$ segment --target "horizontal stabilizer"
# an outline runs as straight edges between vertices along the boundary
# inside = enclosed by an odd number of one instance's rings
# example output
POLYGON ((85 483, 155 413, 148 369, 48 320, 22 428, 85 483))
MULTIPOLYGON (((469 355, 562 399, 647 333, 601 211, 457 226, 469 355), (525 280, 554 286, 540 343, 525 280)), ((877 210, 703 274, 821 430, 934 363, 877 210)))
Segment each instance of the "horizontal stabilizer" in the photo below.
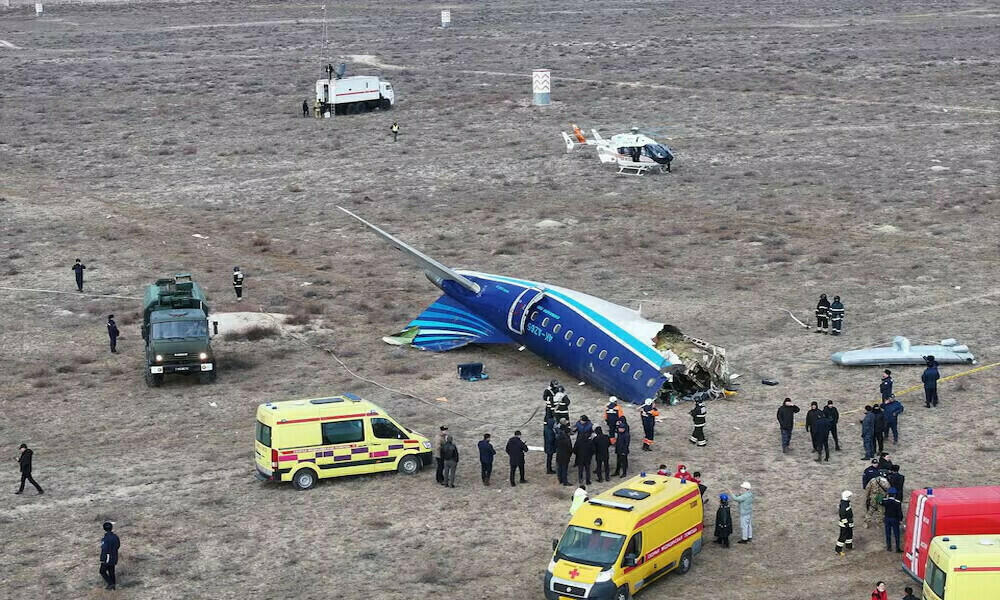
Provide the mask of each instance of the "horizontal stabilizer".
POLYGON ((393 336, 383 337, 384 342, 394 345, 411 345, 417 348, 439 352, 453 349, 472 343, 482 344, 489 343, 514 343, 510 338, 445 294, 437 300, 416 318, 401 332, 393 336))
POLYGON ((407 254, 419 264, 429 276, 438 281, 449 280, 476 294, 480 293, 480 286, 446 266, 413 248, 409 245, 344 208, 338 206, 337 208, 360 222, 372 230, 380 237, 399 250, 407 254))

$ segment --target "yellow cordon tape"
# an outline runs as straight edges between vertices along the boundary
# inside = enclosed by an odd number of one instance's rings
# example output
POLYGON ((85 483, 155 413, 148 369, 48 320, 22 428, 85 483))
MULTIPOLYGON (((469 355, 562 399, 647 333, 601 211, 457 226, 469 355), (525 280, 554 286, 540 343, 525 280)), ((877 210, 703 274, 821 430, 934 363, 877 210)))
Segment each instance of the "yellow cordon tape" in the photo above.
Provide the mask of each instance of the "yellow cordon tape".
MULTIPOLYGON (((987 370, 995 367, 1000 366, 1000 362, 996 362, 991 364, 981 366, 948 376, 940 378, 938 382, 945 382, 967 375, 987 370)), ((923 384, 912 386, 894 394, 894 396, 899 396, 923 389, 923 384)), ((861 412, 864 408, 860 408, 852 410, 840 412, 841 415, 861 412)), ((805 423, 800 423, 799 426, 804 427, 805 423)), ((882 399, 879 396, 879 401, 882 399)))

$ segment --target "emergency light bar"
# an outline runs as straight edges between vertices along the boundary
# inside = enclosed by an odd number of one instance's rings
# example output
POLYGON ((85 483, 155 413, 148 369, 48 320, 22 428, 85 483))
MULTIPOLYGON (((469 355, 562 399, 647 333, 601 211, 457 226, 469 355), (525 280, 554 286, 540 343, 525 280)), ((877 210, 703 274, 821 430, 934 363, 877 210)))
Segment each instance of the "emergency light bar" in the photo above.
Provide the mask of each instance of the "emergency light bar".
POLYGON ((619 509, 627 511, 631 511, 634 507, 632 505, 610 501, 597 499, 589 499, 588 502, 595 505, 619 509))

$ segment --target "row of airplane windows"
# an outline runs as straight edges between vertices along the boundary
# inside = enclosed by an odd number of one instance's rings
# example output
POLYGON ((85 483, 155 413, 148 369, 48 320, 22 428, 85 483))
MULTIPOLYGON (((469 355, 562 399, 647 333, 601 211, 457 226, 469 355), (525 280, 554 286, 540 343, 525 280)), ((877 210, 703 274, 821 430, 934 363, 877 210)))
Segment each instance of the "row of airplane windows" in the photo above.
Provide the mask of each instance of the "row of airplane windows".
MULTIPOLYGON (((572 329, 567 329, 563 337, 565 341, 571 341, 574 335, 572 329)), ((562 323, 556 323, 552 328, 552 334, 559 334, 562 329, 562 323)), ((583 347, 586 342, 584 336, 579 336, 576 341, 576 347, 583 347)), ((597 356, 599 360, 605 360, 608 354, 607 350, 601 349, 597 356)), ((546 328, 550 323, 551 319, 547 316, 542 318, 540 326, 546 328)), ((643 374, 640 369, 636 369, 633 375, 633 379, 637 381, 640 380, 643 374)), ((621 373, 628 373, 630 366, 630 362, 624 362, 621 367, 621 373)), ((620 361, 619 357, 616 356, 611 359, 609 364, 613 367, 617 367, 620 361)), ((594 354, 597 350, 597 344, 591 344, 588 349, 588 354, 594 354)), ((530 321, 535 322, 539 316, 538 311, 533 311, 530 316, 530 321)), ((647 380, 647 387, 653 387, 656 382, 656 378, 652 377, 647 380)))

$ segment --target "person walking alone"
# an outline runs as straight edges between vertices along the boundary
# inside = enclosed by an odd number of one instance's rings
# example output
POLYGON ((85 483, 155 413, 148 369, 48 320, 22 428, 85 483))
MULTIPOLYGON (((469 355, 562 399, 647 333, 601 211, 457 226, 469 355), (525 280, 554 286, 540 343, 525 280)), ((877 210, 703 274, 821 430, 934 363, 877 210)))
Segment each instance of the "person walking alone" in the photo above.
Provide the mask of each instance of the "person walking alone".
POLYGON ((845 549, 853 549, 853 537, 854 519, 853 510, 850 503, 850 499, 853 494, 848 490, 844 490, 842 494, 838 512, 839 522, 839 536, 836 545, 835 552, 841 556, 845 556, 845 549))
POLYGON ((444 473, 445 487, 454 488, 456 476, 457 464, 459 460, 459 453, 451 435, 448 435, 441 449, 441 455, 444 465, 444 473))
POLYGON ((109 338, 110 348, 111 353, 117 353, 116 346, 118 337, 121 335, 114 319, 114 314, 109 314, 107 322, 107 330, 109 338))
POLYGON ((752 542, 753 529, 752 528, 752 518, 753 496, 750 483, 745 481, 741 485, 741 493, 735 495, 730 492, 727 494, 739 505, 740 511, 741 540, 736 543, 745 544, 752 542))
POLYGON ((399 126, 397 122, 394 122, 391 127, 391 131, 393 135, 393 139, 394 143, 397 141, 399 130, 399 126))
POLYGON ((241 300, 243 295, 244 275, 239 266, 235 266, 233 272, 233 286, 237 301, 241 300))
POLYGON ((794 423, 794 415, 801 410, 793 403, 791 399, 786 397, 783 402, 782 406, 778 408, 776 417, 779 424, 781 435, 781 445, 783 453, 787 453, 790 449, 790 444, 794 423))
POLYGON ((720 495, 720 505, 716 513, 714 532, 715 538, 715 543, 719 544, 724 548, 730 548, 729 536, 733 533, 733 525, 729 503, 729 495, 724 493, 720 495))
POLYGON ((596 461, 596 478, 598 482, 610 481, 609 453, 611 445, 610 439, 603 431, 600 426, 595 429, 595 437, 593 441, 595 461, 596 461))
POLYGON ((309 108, 308 101, 304 100, 302 104, 302 115, 305 119, 309 117, 309 108))
POLYGON ((617 426, 617 432, 615 441, 616 465, 615 475, 621 478, 626 477, 628 468, 628 459, 630 440, 630 435, 629 426, 625 417, 621 417, 618 421, 617 426))
POLYGON ((933 355, 925 357, 926 363, 926 367, 921 377, 925 393, 925 403, 927 408, 938 406, 938 397, 937 384, 940 377, 938 369, 938 364, 933 355))
POLYGON ((707 419, 707 409, 704 401, 699 399, 693 409, 689 413, 693 420, 693 430, 691 435, 688 440, 698 446, 703 446, 707 445, 707 441, 705 433, 705 427, 707 419))
POLYGON ((114 525, 110 522, 103 522, 103 529, 105 533, 101 541, 100 548, 100 568, 99 572, 106 585, 106 589, 111 590, 116 589, 116 580, 115 569, 118 561, 118 557, 120 546, 120 539, 112 530, 114 525))
POLYGON ((439 429, 439 433, 435 437, 432 449, 432 455, 435 459, 436 465, 436 470, 435 477, 437 482, 442 485, 445 485, 444 470, 444 462, 441 455, 442 446, 446 443, 448 435, 448 427, 443 425, 439 429))
POLYGON ((508 455, 510 468, 509 475, 509 480, 511 487, 516 486, 515 479, 515 472, 519 470, 519 482, 523 484, 527 482, 525 478, 525 453, 528 452, 528 447, 521 438, 521 430, 516 430, 513 435, 508 441, 506 445, 505 450, 508 455))
POLYGON ((83 292, 83 286, 84 280, 83 273, 85 269, 86 271, 86 266, 82 264, 81 259, 77 258, 74 264, 71 268, 75 273, 75 279, 78 290, 78 292, 83 292))
POLYGON ((478 442, 478 448, 480 457, 482 482, 486 486, 491 486, 491 477, 494 457, 497 452, 491 443, 491 435, 487 432, 481 441, 478 442))
POLYGON ((20 470, 21 478, 19 490, 15 494, 23 494, 26 481, 31 483, 36 489, 39 494, 44 494, 43 490, 36 481, 32 478, 32 469, 33 451, 26 446, 23 442, 19 447, 19 455, 17 459, 20 470))

